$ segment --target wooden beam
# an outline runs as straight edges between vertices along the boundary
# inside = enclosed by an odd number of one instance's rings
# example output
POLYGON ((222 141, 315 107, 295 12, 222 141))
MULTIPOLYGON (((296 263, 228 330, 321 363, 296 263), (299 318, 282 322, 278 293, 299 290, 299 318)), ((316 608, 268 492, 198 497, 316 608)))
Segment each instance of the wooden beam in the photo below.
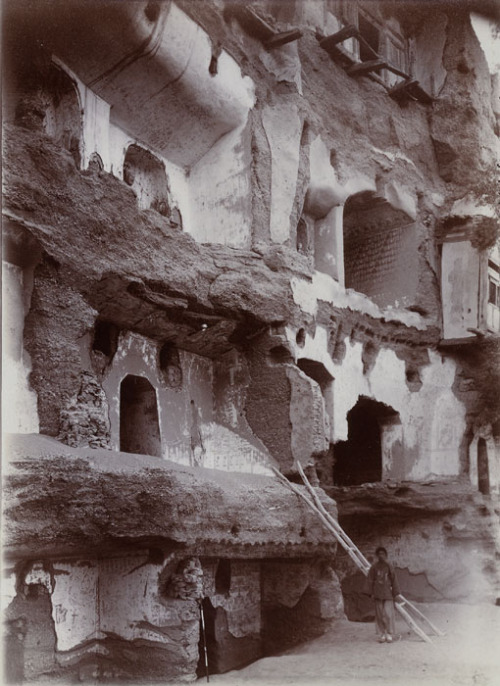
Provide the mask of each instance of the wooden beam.
POLYGON ((386 68, 390 71, 396 75, 406 79, 410 79, 410 76, 405 72, 388 62, 386 68))
POLYGON ((352 37, 358 37, 359 32, 356 26, 351 24, 341 29, 341 30, 336 33, 326 37, 320 39, 320 46, 326 51, 330 54, 331 50, 340 43, 352 37))
POLYGON ((264 42, 265 47, 268 49, 273 49, 297 40, 301 38, 303 34, 302 30, 296 29, 284 32, 277 33, 272 37, 264 42))
POLYGON ((251 7, 245 5, 239 2, 228 5, 227 12, 236 18, 242 27, 248 34, 262 42, 267 49, 273 49, 302 38, 303 32, 296 28, 288 31, 277 31, 262 17, 251 7))
POLYGON ((348 75, 353 76, 361 76, 373 71, 377 71, 387 66, 387 63, 383 60, 379 58, 379 59, 358 63, 350 67, 346 70, 348 75))
POLYGON ((253 37, 263 42, 271 39, 275 33, 272 27, 250 7, 244 5, 237 2, 229 4, 227 9, 229 13, 233 15, 238 21, 244 30, 253 37))
POLYGON ((422 88, 417 80, 408 78, 407 80, 397 85, 388 91, 390 96, 397 101, 403 101, 412 100, 422 102, 428 104, 432 102, 433 98, 422 88))

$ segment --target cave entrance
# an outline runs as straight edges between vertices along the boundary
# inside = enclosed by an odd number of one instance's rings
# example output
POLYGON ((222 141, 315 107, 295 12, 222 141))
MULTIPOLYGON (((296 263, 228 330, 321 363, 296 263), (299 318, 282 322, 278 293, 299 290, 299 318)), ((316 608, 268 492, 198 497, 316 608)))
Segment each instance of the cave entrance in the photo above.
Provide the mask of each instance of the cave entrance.
POLYGON ((122 381, 120 391, 120 448, 121 452, 151 455, 161 457, 161 442, 156 393, 153 387, 147 379, 139 376, 128 375, 122 381))
POLYGON ((348 440, 339 442, 334 445, 334 485, 339 486, 356 485, 381 481, 383 472, 383 456, 387 449, 384 439, 384 428, 392 426, 399 417, 398 413, 388 406, 368 398, 360 397, 357 403, 347 414, 348 428, 348 440))
POLYGON ((485 495, 490 495, 490 482, 489 473, 488 454, 486 440, 483 438, 479 438, 477 446, 477 463, 478 485, 479 491, 485 495))

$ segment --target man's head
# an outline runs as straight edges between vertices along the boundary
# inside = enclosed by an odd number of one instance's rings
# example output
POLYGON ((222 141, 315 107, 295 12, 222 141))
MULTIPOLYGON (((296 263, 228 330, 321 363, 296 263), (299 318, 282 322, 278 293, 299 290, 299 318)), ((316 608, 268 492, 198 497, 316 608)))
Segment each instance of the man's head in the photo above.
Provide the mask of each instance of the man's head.
POLYGON ((383 562, 387 561, 388 555, 387 551, 384 547, 380 546, 376 549, 375 554, 376 556, 379 561, 383 562))

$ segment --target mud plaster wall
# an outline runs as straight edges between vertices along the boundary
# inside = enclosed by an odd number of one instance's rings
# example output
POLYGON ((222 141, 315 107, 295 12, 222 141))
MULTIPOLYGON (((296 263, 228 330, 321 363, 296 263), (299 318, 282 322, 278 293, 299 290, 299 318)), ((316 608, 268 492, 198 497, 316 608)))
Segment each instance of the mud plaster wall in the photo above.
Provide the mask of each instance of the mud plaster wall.
POLYGON ((100 156, 105 170, 110 170, 109 143, 109 128, 110 106, 81 81, 75 73, 56 57, 52 57, 54 63, 61 69, 66 72, 75 84, 78 91, 81 111, 82 131, 82 138, 80 146, 82 168, 86 169, 94 152, 100 156))
MULTIPOLYGON (((153 151, 146 147, 152 153, 162 162, 165 167, 165 171, 169 181, 169 190, 171 194, 173 205, 179 207, 182 217, 184 230, 190 231, 192 225, 190 215, 190 199, 185 170, 163 156, 159 155, 157 151, 153 151)), ((123 179, 123 169, 126 153, 130 145, 138 144, 144 147, 144 144, 119 127, 117 124, 112 121, 109 124, 109 147, 110 151, 109 156, 109 169, 118 179, 123 179)))
POLYGON ((297 106, 292 102, 285 102, 267 106, 262 113, 262 121, 270 147, 271 157, 271 201, 270 232, 272 242, 282 243, 288 240, 290 236, 290 222, 296 191, 296 182, 299 169, 300 141, 302 130, 302 122, 297 110, 297 106))
POLYGON ((290 421, 292 429, 291 440, 291 447, 293 458, 307 464, 312 455, 320 453, 328 449, 330 434, 330 417, 327 411, 324 398, 319 384, 313 380, 300 370, 290 365, 287 372, 291 387, 290 410, 290 421))
POLYGON ((234 364, 233 373, 219 377, 214 385, 214 363, 209 359, 183 350, 179 351, 181 380, 178 386, 170 386, 159 368, 159 345, 137 334, 121 333, 118 349, 102 384, 109 402, 112 447, 118 451, 120 442, 120 384, 127 374, 142 376, 148 380, 156 391, 163 458, 172 461, 193 466, 257 473, 269 473, 269 456, 265 447, 252 433, 238 408, 243 402, 245 386, 237 386, 238 365, 242 370, 242 362, 234 364), (219 395, 218 401, 214 397, 215 387, 219 395))
POLYGON ((452 476, 461 473, 461 454, 466 426, 466 407, 456 396, 453 389, 458 366, 450 359, 446 359, 433 350, 428 350, 428 362, 418 368, 422 384, 418 391, 411 391, 406 380, 406 363, 395 351, 377 344, 371 364, 366 369, 363 360, 363 343, 347 336, 341 338, 345 352, 341 361, 334 361, 328 352, 328 332, 323 327, 317 326, 314 335, 307 334, 303 348, 298 348, 292 339, 296 355, 321 362, 334 379, 333 386, 333 441, 347 440, 347 413, 356 403, 360 395, 369 397, 391 407, 398 413, 401 424, 385 433, 385 462, 383 466, 384 478, 407 479, 424 479, 434 476, 452 476))
MULTIPOLYGON (((143 679, 163 677, 169 680, 194 673, 198 659, 199 611, 195 601, 166 598, 163 593, 160 576, 163 564, 150 564, 147 553, 128 554, 126 557, 95 560, 36 562, 25 568, 21 575, 18 596, 22 597, 36 586, 46 587, 49 597, 49 621, 45 620, 56 640, 52 646, 40 645, 30 650, 34 663, 30 673, 38 677, 42 671, 63 674, 77 674, 83 679, 95 670, 94 676, 119 678, 139 676, 143 679), (134 641, 134 656, 127 651, 126 645, 134 641)), ((19 611, 16 597, 6 611, 14 619, 19 611)), ((25 652, 29 652, 29 646, 25 646, 25 652)))
POLYGON ((235 247, 250 247, 252 242, 252 222, 250 126, 245 123, 219 140, 191 169, 189 175, 189 183, 191 206, 191 234, 200 242, 220 243, 235 247))
POLYGON ((328 560, 303 561, 299 560, 267 560, 262 565, 262 606, 263 636, 267 654, 271 654, 317 636, 324 632, 331 622, 344 616, 344 608, 339 581, 328 560))
POLYGON ((433 104, 430 121, 430 131, 440 174, 445 181, 481 192, 492 193, 492 175, 495 153, 494 115, 491 106, 491 84, 486 59, 471 25, 470 17, 466 12, 449 15, 442 61, 448 75, 437 99, 433 104), (461 136, 452 136, 452 131, 461 131, 461 136))
POLYGON ((448 24, 448 19, 445 14, 438 12, 433 12, 433 19, 424 30, 418 31, 414 42, 415 54, 414 66, 415 72, 415 76, 419 81, 427 92, 433 96, 438 96, 444 84, 447 73, 443 63, 443 55, 447 37, 446 28, 448 24))
MULTIPOLYGON (((13 656, 21 673, 24 658, 24 677, 38 678, 41 673, 63 676, 78 675, 82 680, 90 675, 107 678, 135 678, 142 681, 161 677, 168 680, 193 678, 198 664, 199 610, 195 599, 175 597, 178 593, 171 584, 182 561, 181 553, 167 555, 165 560, 152 561, 151 553, 138 551, 119 557, 95 559, 40 561, 21 566, 4 587, 6 615, 11 626, 21 626, 24 633, 17 646, 20 655, 13 656), (125 647, 134 641, 134 657, 125 647)), ((265 562, 249 560, 229 560, 231 571, 230 587, 224 592, 216 592, 215 579, 219 559, 203 559, 202 564, 203 595, 211 604, 206 610, 210 673, 217 673, 236 668, 262 655, 262 638, 272 634, 274 647, 290 645, 322 633, 333 620, 343 616, 342 598, 337 577, 326 560, 321 562, 280 560, 265 562)))
POLYGON ((96 314, 81 295, 71 288, 61 283, 60 272, 65 270, 54 260, 46 259, 35 268, 31 307, 25 319, 24 339, 26 348, 31 357, 33 367, 30 377, 30 384, 37 392, 40 432, 56 437, 60 429, 60 412, 72 403, 81 386, 82 363, 79 341, 92 326, 96 314))

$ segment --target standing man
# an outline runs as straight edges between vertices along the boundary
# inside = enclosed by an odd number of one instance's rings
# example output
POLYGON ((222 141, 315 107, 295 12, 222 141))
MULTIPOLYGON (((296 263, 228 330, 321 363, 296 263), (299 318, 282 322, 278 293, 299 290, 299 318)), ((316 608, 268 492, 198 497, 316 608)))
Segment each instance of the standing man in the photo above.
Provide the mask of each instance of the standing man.
POLYGON ((375 612, 377 632, 379 636, 379 642, 385 642, 392 643, 395 631, 395 614, 394 601, 400 593, 398 582, 394 569, 387 561, 388 556, 387 551, 384 547, 377 547, 375 554, 377 559, 371 567, 368 574, 368 591, 375 603, 375 612))

